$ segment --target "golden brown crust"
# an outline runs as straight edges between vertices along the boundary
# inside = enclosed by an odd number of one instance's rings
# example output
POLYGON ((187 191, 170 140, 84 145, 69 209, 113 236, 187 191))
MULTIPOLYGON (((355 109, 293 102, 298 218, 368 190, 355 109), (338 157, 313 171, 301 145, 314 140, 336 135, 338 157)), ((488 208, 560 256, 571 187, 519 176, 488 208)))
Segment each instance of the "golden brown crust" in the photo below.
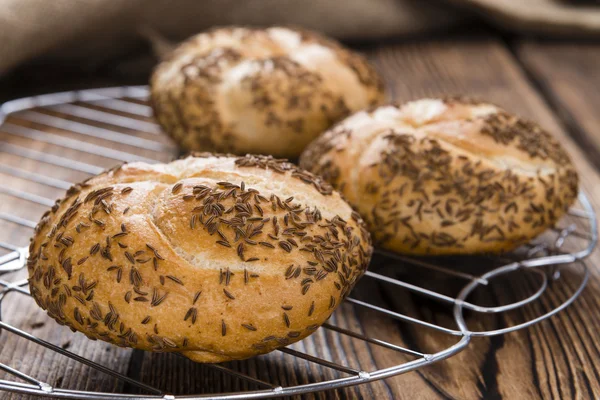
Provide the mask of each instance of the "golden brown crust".
POLYGON ((299 340, 316 330, 341 302, 365 271, 372 251, 369 236, 357 214, 334 192, 311 175, 283 161, 261 156, 232 157, 203 155, 160 165, 135 163, 116 168, 73 187, 40 221, 30 244, 30 257, 27 264, 32 297, 56 321, 84 333, 90 338, 145 350, 181 352, 196 362, 215 362, 250 357, 299 340))
POLYGON ((381 104, 385 97, 382 79, 363 57, 344 48, 338 43, 312 32, 297 29, 278 27, 259 29, 236 27, 226 27, 205 32, 187 40, 156 68, 151 80, 152 105, 158 120, 165 130, 186 150, 233 152, 238 154, 253 153, 272 154, 276 156, 297 157, 305 146, 320 133, 351 112, 369 106, 381 104))
POLYGON ((457 254, 508 251, 530 240, 555 223, 575 200, 578 190, 578 176, 567 154, 557 141, 535 123, 518 118, 491 104, 469 99, 450 98, 446 99, 425 99, 398 106, 385 106, 351 116, 315 140, 304 152, 300 161, 302 167, 322 176, 343 194, 365 218, 376 243, 393 251, 417 254, 457 254))

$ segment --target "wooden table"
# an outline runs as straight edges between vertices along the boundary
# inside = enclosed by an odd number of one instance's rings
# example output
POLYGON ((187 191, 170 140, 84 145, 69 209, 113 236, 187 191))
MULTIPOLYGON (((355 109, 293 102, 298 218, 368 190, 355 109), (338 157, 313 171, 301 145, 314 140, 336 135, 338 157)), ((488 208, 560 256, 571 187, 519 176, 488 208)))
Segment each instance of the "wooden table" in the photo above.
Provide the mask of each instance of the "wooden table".
MULTIPOLYGON (((443 94, 465 94, 489 100, 519 114, 536 120, 559 138, 572 156, 580 172, 582 187, 589 195, 597 210, 600 206, 600 45, 593 43, 549 42, 515 38, 505 40, 492 34, 481 33, 473 37, 459 36, 387 43, 361 47, 383 74, 393 99, 399 101, 443 94)), ((474 339, 469 348, 453 358, 414 372, 366 385, 309 395, 303 398, 486 399, 585 399, 600 398, 600 257, 597 252, 591 256, 592 276, 582 296, 564 312, 531 328, 491 339, 474 339)), ((239 389, 239 382, 205 367, 170 355, 133 352, 98 343, 91 343, 65 329, 59 329, 29 302, 17 307, 14 303, 2 310, 5 316, 16 315, 20 327, 77 353, 168 391, 195 393, 239 389)), ((52 384, 88 390, 120 391, 130 389, 115 380, 3 333, 0 336, 0 361, 21 367, 52 384)), ((336 323, 393 340, 431 350, 447 345, 447 338, 436 334, 420 335, 416 331, 398 323, 376 324, 368 312, 346 306, 336 323)), ((375 369, 404 359, 358 342, 344 341, 328 344, 340 362, 375 369)), ((398 296, 386 289, 374 287, 371 294, 385 305, 443 320, 449 318, 447 310, 438 309, 411 296, 398 296)), ((302 368, 293 368, 283 358, 280 364, 269 364, 259 361, 236 365, 266 380, 276 380, 288 384, 302 382, 307 371, 302 368)), ((519 298, 524 286, 518 282, 491 295, 492 300, 519 298)), ((21 229, 8 229, 2 224, 0 240, 5 240, 7 235, 25 245, 29 233, 21 229)), ((515 321, 496 317, 479 323, 482 329, 492 329, 508 325, 515 321)), ((541 311, 551 309, 560 299, 547 298, 536 307, 541 311)), ((0 211, 6 211, 16 204, 1 196, 0 211)), ((25 210, 20 206, 19 214, 39 215, 44 208, 25 210)), ((316 335, 311 339, 316 346, 327 342, 327 335, 316 335)), ((2 393, 1 399, 24 399, 29 397, 2 393)), ((12 158, 0 152, 0 164, 10 164, 12 158)), ((83 178, 63 171, 62 179, 79 179, 83 178)), ((8 135, 0 134, 0 141, 7 140, 8 135)), ((307 373, 325 373, 320 368, 307 373)), ((50 146, 40 146, 44 150, 51 151, 50 146)))

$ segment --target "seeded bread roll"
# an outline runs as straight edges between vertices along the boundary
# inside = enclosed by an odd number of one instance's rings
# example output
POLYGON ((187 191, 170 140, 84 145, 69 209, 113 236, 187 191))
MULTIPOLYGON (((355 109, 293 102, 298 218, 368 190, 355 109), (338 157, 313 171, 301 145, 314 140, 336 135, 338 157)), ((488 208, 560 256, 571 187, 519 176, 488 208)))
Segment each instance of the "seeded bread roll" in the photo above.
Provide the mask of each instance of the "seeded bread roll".
POLYGON ((91 338, 145 350, 179 352, 197 362, 217 362, 250 357, 298 341, 315 331, 334 311, 365 271, 372 252, 369 235, 360 218, 328 184, 287 162, 263 156, 216 156, 204 154, 164 164, 133 163, 114 169, 75 186, 40 221, 31 242, 28 263, 30 290, 35 300, 56 321, 91 338))
POLYGON ((335 122, 360 109, 381 104, 384 99, 382 80, 363 57, 344 48, 338 43, 311 32, 281 27, 258 29, 230 27, 217 29, 192 37, 177 48, 170 57, 157 67, 151 79, 151 98, 156 117, 166 132, 185 150, 229 152, 239 154, 254 153, 297 158, 307 144, 335 122))
POLYGON ((390 105, 358 113, 346 119, 314 141, 302 155, 300 166, 322 176, 345 195, 366 220, 376 244, 390 250, 404 253, 440 255, 508 251, 530 240, 555 223, 575 200, 578 192, 578 176, 566 152, 554 138, 536 124, 511 115, 497 106, 465 99, 425 99, 398 106, 390 105))

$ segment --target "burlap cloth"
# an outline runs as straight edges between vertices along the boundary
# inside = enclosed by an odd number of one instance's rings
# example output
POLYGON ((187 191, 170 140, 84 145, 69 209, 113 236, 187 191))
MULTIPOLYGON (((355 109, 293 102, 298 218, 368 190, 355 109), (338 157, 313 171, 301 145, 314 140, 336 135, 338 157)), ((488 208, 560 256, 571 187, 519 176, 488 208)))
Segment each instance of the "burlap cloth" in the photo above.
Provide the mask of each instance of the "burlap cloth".
POLYGON ((0 75, 32 59, 48 61, 57 60, 85 64, 98 63, 124 55, 143 40, 139 31, 151 29, 172 40, 179 40, 211 26, 233 24, 258 25, 283 24, 299 25, 321 31, 337 38, 368 40, 411 35, 443 30, 474 16, 486 19, 505 28, 544 35, 550 34, 588 36, 600 36, 600 7, 582 6, 579 0, 564 1, 544 0, 0 0, 0 75))

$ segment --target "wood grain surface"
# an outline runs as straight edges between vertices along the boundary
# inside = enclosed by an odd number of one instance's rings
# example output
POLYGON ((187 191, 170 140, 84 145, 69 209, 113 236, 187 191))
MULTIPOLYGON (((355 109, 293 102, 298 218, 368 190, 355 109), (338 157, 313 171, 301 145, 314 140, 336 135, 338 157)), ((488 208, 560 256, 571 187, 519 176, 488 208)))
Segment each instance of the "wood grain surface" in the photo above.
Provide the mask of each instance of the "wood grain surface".
MULTIPOLYGON (((573 157, 581 175, 582 186, 600 211, 600 176, 597 170, 600 135, 594 131, 599 118, 594 112, 594 104, 600 104, 597 88, 600 77, 593 65, 600 57, 600 51, 590 44, 571 51, 568 46, 520 42, 512 50, 493 36, 476 38, 430 39, 405 43, 389 43, 362 49, 384 75, 393 100, 400 101, 444 94, 467 94, 492 101, 516 113, 536 120, 559 138, 573 157)), ((564 312, 529 329, 489 339, 474 338, 466 350, 449 359, 417 371, 369 384, 296 397, 310 399, 371 399, 585 399, 600 398, 600 340, 597 333, 600 322, 600 287, 599 256, 597 252, 590 259, 592 274, 588 286, 580 298, 564 312)), ((196 364, 172 354, 155 354, 118 348, 101 342, 92 342, 55 324, 29 298, 11 293, 2 306, 2 319, 44 339, 165 391, 180 394, 226 392, 259 388, 204 365, 196 364)), ((0 332, 0 361, 56 386, 88 390, 140 393, 136 388, 5 332, 0 332)), ((434 330, 416 327, 349 304, 343 304, 331 319, 331 324, 428 353, 439 351, 455 343, 457 338, 434 330)), ((9 155, 1 147, 12 144, 109 168, 116 160, 33 141, 14 134, 15 124, 73 139, 82 137, 39 122, 41 118, 30 113, 11 117, 12 128, 0 127, 0 165, 10 165, 67 181, 81 180, 87 175, 9 155)), ((414 358, 320 328, 314 335, 292 347, 296 350, 320 356, 348 367, 369 371, 389 367, 414 358)), ((319 381, 348 375, 275 351, 270 355, 225 365, 267 382, 285 386, 319 381)), ((391 309, 455 329, 450 307, 365 278, 352 296, 391 309)), ((565 268, 560 285, 556 285, 535 304, 508 314, 484 317, 468 313, 467 320, 472 330, 498 329, 524 321, 556 307, 575 288, 579 275, 565 268)), ((373 264, 373 270, 452 295, 465 283, 379 257, 373 264)), ((536 276, 512 275, 474 294, 472 301, 484 305, 503 304, 523 298, 536 288, 536 276)), ((39 218, 45 207, 0 194, 0 210, 33 220, 39 218)), ((52 198, 59 196, 62 191, 0 174, 0 185, 52 198)), ((26 246, 31 231, 0 221, 0 240, 26 246)), ((163 160, 169 159, 173 154, 144 151, 98 139, 85 139, 90 142, 163 160)), ((167 140, 149 132, 139 132, 100 123, 93 125, 169 144, 167 140)), ((449 263, 471 272, 482 271, 481 261, 449 259, 449 263)), ((30 396, 0 393, 2 399, 30 399, 30 396)), ((63 116, 59 111, 39 111, 45 115, 63 116)), ((68 117, 73 120, 91 124, 90 120, 68 117)), ((151 118, 135 117, 141 121, 151 122, 151 118)))
POLYGON ((544 96, 571 136, 575 137, 591 163, 600 169, 600 113, 597 106, 600 101, 600 44, 592 43, 562 42, 553 42, 528 40, 519 42, 516 48, 516 55, 521 62, 530 79, 544 96))

